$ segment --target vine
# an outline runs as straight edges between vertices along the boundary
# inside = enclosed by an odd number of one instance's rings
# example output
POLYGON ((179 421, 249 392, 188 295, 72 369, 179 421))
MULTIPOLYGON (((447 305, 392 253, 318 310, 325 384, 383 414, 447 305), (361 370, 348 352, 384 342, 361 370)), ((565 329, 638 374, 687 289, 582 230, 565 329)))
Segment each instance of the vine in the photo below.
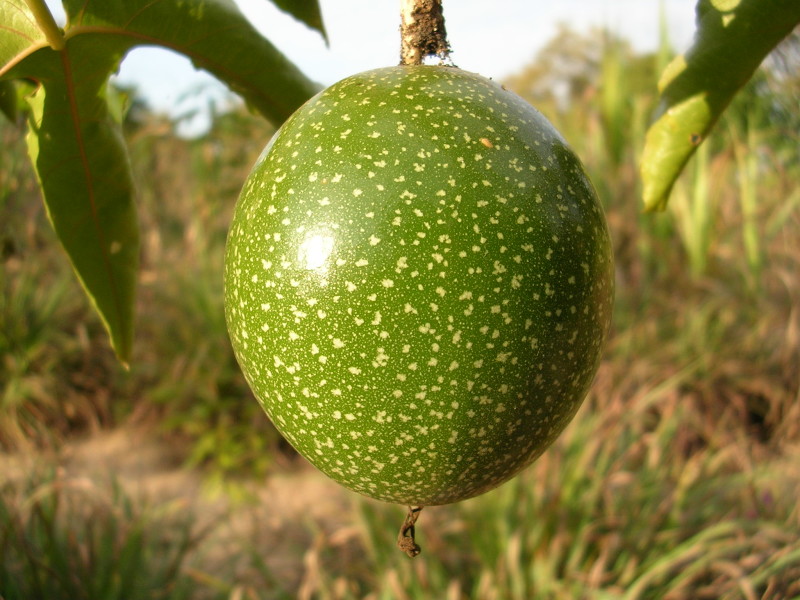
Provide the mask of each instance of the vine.
POLYGON ((401 0, 401 65, 421 65, 427 57, 438 57, 441 61, 449 60, 450 49, 447 38, 442 6, 442 0, 401 0))

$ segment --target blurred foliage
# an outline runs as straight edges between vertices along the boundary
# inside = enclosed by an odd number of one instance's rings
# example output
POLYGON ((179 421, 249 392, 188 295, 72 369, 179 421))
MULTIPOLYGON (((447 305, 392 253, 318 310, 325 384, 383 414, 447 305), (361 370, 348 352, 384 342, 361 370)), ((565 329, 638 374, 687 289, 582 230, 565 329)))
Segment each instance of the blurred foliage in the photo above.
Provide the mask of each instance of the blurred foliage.
POLYGON ((657 56, 652 54, 638 55, 634 53, 628 41, 606 30, 593 29, 586 33, 576 31, 562 23, 553 38, 543 46, 534 59, 518 73, 509 78, 506 85, 537 107, 552 106, 562 113, 567 113, 589 95, 593 96, 603 81, 613 82, 603 79, 603 70, 615 66, 624 66, 626 85, 635 95, 654 94, 658 76, 657 56))
POLYGON ((145 235, 140 283, 140 341, 134 349, 134 364, 140 380, 140 392, 158 407, 162 426, 191 440, 190 463, 196 465, 211 463, 214 475, 223 476, 240 472, 263 473, 275 455, 279 438, 253 398, 233 356, 228 339, 223 307, 222 284, 223 255, 228 223, 241 184, 272 131, 271 126, 240 109, 215 117, 212 129, 199 139, 185 140, 172 136, 169 123, 156 119, 138 127, 130 142, 136 179, 144 183, 140 191, 140 214, 145 235))
POLYGON ((20 482, 3 481, 0 485, 0 598, 7 600, 30 600, 36 598, 51 600, 172 600, 196 598, 191 583, 183 570, 184 563, 200 539, 194 532, 193 515, 180 505, 149 507, 135 501, 116 485, 104 489, 84 479, 70 479, 51 472, 34 472, 20 482))
MULTIPOLYGON (((500 490, 455 506, 426 509, 418 525, 423 556, 410 562, 392 546, 403 510, 357 499, 338 525, 321 526, 310 519, 287 525, 305 532, 295 538, 260 525, 227 546, 230 558, 203 567, 216 589, 235 598, 448 598, 595 598, 787 598, 800 596, 800 510, 800 458, 800 184, 797 37, 775 55, 740 94, 676 186, 667 213, 642 215, 638 162, 647 126, 656 108, 655 79, 670 56, 667 39, 654 55, 637 55, 626 42, 606 32, 575 33, 565 28, 531 65, 505 85, 533 102, 555 125, 582 158, 605 206, 617 258, 617 299, 612 336, 591 395, 569 429, 531 469, 500 490), (296 575, 285 576, 275 563, 293 563, 296 575)), ((58 445, 65 437, 130 420, 151 424, 185 449, 186 460, 220 479, 239 474, 257 478, 288 452, 251 395, 230 351, 222 310, 222 254, 228 222, 240 185, 272 132, 267 124, 239 108, 216 116, 212 130, 194 140, 175 137, 174 124, 140 109, 126 123, 144 235, 137 334, 131 372, 121 371, 52 237, 25 157, 21 132, 8 123, 0 125, 0 277, 0 443, 5 450, 58 445)))
POLYGON ((6 122, 0 125, 0 142, 3 148, 0 172, 0 306, 0 449, 6 450, 33 445, 55 445, 67 431, 81 431, 111 425, 119 405, 111 402, 110 387, 122 370, 108 350, 98 345, 104 334, 98 321, 90 315, 66 258, 59 250, 39 199, 34 177, 28 165, 21 131, 6 122))
POLYGON ((800 4, 792 0, 737 0, 733 3, 714 0, 699 0, 696 7, 695 33, 690 47, 671 61, 662 72, 658 83, 659 107, 656 117, 648 129, 640 162, 644 208, 648 211, 660 211, 666 207, 674 184, 695 152, 713 132, 717 122, 732 100, 751 79, 764 61, 800 23, 800 4))
POLYGON ((56 242, 39 202, 33 175, 25 160, 22 132, 6 122, 0 125, 5 148, 0 185, 3 195, 0 237, 3 249, 0 344, 1 372, 0 444, 8 450, 32 443, 56 445, 63 436, 98 426, 113 426, 123 417, 158 420, 163 430, 190 442, 188 461, 196 465, 212 464, 212 474, 222 477, 238 472, 263 473, 274 457, 279 438, 248 390, 229 347, 222 303, 222 264, 227 225, 239 187, 272 131, 271 126, 240 109, 216 117, 212 129, 196 140, 175 137, 173 123, 148 111, 133 90, 117 90, 115 96, 128 139, 138 190, 138 211, 144 234, 137 317, 141 334, 135 346, 132 370, 127 374, 102 344, 102 327, 87 305, 56 242))

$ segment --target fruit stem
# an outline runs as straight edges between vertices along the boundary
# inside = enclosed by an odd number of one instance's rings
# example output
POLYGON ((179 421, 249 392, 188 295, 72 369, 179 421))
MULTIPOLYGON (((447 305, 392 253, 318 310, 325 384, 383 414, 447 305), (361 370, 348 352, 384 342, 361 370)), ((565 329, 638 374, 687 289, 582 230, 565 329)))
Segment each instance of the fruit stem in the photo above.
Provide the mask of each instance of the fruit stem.
POLYGON ((442 0, 401 0, 401 65, 421 65, 426 57, 438 57, 442 62, 449 59, 450 48, 447 39, 442 6, 442 0))
POLYGON ((409 506, 408 512, 398 535, 397 545, 402 550, 411 558, 413 558, 420 554, 421 550, 420 546, 415 541, 415 524, 424 506, 414 507, 409 506))

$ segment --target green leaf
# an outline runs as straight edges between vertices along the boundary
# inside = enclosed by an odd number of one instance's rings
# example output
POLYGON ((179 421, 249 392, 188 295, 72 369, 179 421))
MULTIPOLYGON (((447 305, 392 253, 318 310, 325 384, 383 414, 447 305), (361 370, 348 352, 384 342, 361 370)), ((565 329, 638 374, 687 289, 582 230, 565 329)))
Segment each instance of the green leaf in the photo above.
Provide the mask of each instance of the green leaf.
MULTIPOLYGON (((107 328, 115 351, 123 362, 129 361, 132 346, 134 302, 139 243, 132 177, 119 122, 121 107, 107 101, 108 81, 126 52, 138 45, 160 45, 187 55, 196 65, 216 75, 266 117, 280 124, 319 88, 254 29, 230 0, 208 0, 156 2, 149 0, 64 0, 68 21, 64 32, 58 29, 42 0, 30 0, 35 16, 23 0, 0 0, 0 80, 23 79, 39 83, 27 100, 30 108, 28 145, 51 222, 89 298, 107 328)), ((4 95, 13 84, 2 81, 4 95)))
MULTIPOLYGON (((245 99, 253 108, 278 125, 287 118, 306 100, 320 90, 320 86, 306 77, 301 71, 255 29, 231 0, 180 0, 157 2, 149 0, 64 0, 68 23, 64 36, 67 40, 86 35, 95 39, 104 36, 116 53, 123 54, 137 45, 159 45, 176 51, 190 58, 196 66, 212 73, 245 99)), ((24 61, 26 56, 47 45, 46 39, 23 0, 0 0, 0 62, 0 79, 24 61)), ((315 0, 279 0, 284 8, 310 24, 321 19, 315 0)), ((25 68, 16 70, 17 76, 26 77, 25 68)))
POLYGON ((44 34, 38 26, 35 18, 28 8, 24 0, 0 0, 0 77, 3 76, 9 65, 12 65, 39 48, 47 46, 47 42, 44 34))
POLYGON ((319 86, 308 78, 253 27, 230 0, 206 0, 163 2, 148 0, 65 0, 65 6, 69 21, 65 36, 68 40, 81 36, 102 37, 119 51, 124 52, 137 45, 159 45, 179 52, 190 58, 197 67, 207 70, 224 82, 264 116, 277 124, 289 117, 302 103, 319 90, 319 86))
POLYGON ((313 29, 317 30, 323 37, 327 45, 328 42, 327 33, 324 26, 320 7, 317 0, 272 0, 273 3, 280 9, 286 12, 313 29))
POLYGON ((665 208, 674 183, 699 144, 708 136, 714 125, 738 90, 748 81, 765 57, 800 21, 800 0, 699 0, 697 7, 697 30, 694 43, 687 53, 676 58, 664 71, 659 87, 661 94, 660 116, 647 132, 641 167, 645 210, 661 210, 665 208))
POLYGON ((138 267, 139 239, 137 219, 133 198, 133 184, 125 146, 119 126, 110 115, 105 97, 106 82, 119 63, 119 54, 86 36, 69 40, 62 52, 43 47, 27 57, 17 68, 24 67, 26 75, 39 81, 40 85, 30 97, 28 148, 41 187, 48 216, 88 296, 108 330, 113 348, 123 363, 129 362, 132 346, 135 287, 138 267))

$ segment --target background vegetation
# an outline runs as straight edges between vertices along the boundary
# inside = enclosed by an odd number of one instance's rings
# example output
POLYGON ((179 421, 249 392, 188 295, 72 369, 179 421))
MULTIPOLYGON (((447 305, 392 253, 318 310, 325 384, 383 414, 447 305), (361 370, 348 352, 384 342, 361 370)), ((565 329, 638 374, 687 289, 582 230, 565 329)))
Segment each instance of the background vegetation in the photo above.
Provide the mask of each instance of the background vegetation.
POLYGON ((461 504, 425 511, 417 529, 425 554, 411 562, 393 547, 403 511, 342 493, 342 508, 329 519, 306 518, 272 527, 255 519, 240 527, 261 482, 279 478, 296 495, 309 475, 278 436, 251 397, 231 353, 224 324, 221 269, 227 224, 241 183, 270 135, 270 126, 243 110, 218 115, 210 132, 193 141, 175 137, 172 125, 134 100, 126 119, 144 236, 136 339, 130 373, 120 368, 46 221, 19 127, 0 123, 0 440, 5 468, 0 469, 0 598, 448 598, 673 598, 800 598, 800 174, 800 93, 796 37, 749 83, 678 183, 666 214, 641 214, 638 159, 655 104, 656 77, 670 57, 667 49, 644 57, 604 31, 582 36, 564 28, 528 68, 506 83, 544 112, 583 158, 606 209, 617 259, 617 299, 613 333, 592 391, 575 421, 547 454, 519 478, 490 494, 461 504), (199 470, 216 500, 200 501, 193 492, 153 504, 121 487, 66 473, 57 466, 65 446, 78 437, 132 425, 145 427, 177 450, 185 468, 199 470), (35 455, 45 457, 35 468, 13 469, 6 465, 35 455))

